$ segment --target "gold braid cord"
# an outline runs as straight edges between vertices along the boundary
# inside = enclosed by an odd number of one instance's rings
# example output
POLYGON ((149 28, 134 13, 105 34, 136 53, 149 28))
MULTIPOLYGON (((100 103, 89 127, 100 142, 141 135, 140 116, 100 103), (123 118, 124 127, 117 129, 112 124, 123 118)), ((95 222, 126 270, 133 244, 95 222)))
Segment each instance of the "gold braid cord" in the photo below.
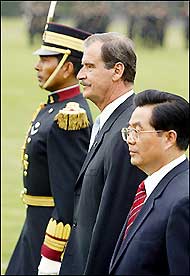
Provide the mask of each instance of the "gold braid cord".
POLYGON ((89 123, 86 112, 83 108, 80 108, 79 104, 75 102, 70 102, 68 103, 67 103, 66 107, 59 111, 59 113, 55 116, 55 120, 57 120, 58 126, 63 129, 66 130, 79 130, 83 128, 85 128, 89 126, 89 123))

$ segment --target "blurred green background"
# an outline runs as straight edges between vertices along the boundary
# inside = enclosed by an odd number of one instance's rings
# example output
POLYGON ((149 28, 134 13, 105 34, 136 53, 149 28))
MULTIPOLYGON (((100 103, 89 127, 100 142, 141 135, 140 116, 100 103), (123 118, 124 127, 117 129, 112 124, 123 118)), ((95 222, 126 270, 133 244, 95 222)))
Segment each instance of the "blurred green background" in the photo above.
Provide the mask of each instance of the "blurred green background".
MULTIPOLYGON (((37 57, 33 56, 32 52, 38 48, 41 42, 40 37, 36 37, 32 46, 28 42, 28 36, 25 22, 22 17, 13 17, 1 16, 1 32, 2 40, 1 44, 2 48, 1 55, 2 60, 1 67, 1 112, 2 136, 1 150, 2 154, 1 179, 2 183, 1 192, 1 276, 5 270, 20 233, 23 223, 25 215, 25 208, 20 199, 20 192, 22 188, 21 148, 33 113, 41 102, 45 101, 48 93, 40 89, 37 82, 34 66, 37 61, 37 57)), ((153 88, 167 91, 178 94, 188 99, 188 93, 189 89, 188 84, 188 50, 184 36, 183 29, 183 25, 175 21, 174 23, 168 25, 164 42, 164 47, 146 48, 137 38, 136 45, 136 50, 138 58, 137 67, 137 72, 135 84, 135 91, 138 92, 149 88, 153 88)), ((125 29, 123 23, 117 17, 109 23, 108 31, 118 31, 124 33, 125 29)), ((89 102, 94 119, 99 112, 93 103, 89 102)), ((72 17, 64 19, 62 23, 73 25, 72 17)))

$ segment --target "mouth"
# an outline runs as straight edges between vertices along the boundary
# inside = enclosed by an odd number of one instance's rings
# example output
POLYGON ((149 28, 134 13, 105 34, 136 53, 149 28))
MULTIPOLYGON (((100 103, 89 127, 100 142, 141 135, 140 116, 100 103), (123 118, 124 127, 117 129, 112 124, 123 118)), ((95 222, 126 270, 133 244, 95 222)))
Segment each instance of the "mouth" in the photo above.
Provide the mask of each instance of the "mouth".
POLYGON ((136 152, 131 150, 129 150, 129 154, 132 156, 136 154, 136 152))
POLYGON ((81 86, 82 84, 83 89, 88 88, 86 87, 91 87, 91 85, 83 82, 80 82, 81 86))
POLYGON ((41 82, 42 81, 42 77, 38 76, 37 77, 38 81, 41 82))

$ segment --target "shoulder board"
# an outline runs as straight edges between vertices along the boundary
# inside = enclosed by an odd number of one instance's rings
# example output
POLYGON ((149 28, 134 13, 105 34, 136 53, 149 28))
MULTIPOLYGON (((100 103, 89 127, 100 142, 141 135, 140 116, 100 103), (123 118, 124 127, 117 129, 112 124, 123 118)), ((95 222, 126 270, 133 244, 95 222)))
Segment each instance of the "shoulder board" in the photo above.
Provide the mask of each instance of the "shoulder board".
POLYGON ((80 108, 79 104, 75 102, 70 102, 66 104, 66 107, 58 111, 60 112, 55 116, 54 120, 56 120, 59 127, 65 130, 79 130, 83 128, 85 128, 89 126, 89 123, 86 112, 83 108, 80 108))

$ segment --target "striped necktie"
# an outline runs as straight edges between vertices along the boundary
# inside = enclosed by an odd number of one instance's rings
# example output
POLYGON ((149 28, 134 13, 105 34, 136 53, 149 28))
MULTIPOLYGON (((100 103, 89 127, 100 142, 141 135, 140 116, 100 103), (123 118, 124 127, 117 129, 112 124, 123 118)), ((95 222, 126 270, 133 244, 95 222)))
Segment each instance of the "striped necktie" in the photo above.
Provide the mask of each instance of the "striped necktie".
POLYGON ((90 151, 91 148, 94 142, 100 128, 100 118, 101 117, 97 116, 92 128, 92 131, 90 140, 89 147, 88 151, 90 151))
POLYGON ((129 213, 127 224, 124 236, 124 240, 125 239, 128 232, 129 227, 132 225, 139 212, 142 207, 144 203, 145 197, 146 199, 146 194, 144 180, 139 186, 136 193, 134 201, 129 213))

